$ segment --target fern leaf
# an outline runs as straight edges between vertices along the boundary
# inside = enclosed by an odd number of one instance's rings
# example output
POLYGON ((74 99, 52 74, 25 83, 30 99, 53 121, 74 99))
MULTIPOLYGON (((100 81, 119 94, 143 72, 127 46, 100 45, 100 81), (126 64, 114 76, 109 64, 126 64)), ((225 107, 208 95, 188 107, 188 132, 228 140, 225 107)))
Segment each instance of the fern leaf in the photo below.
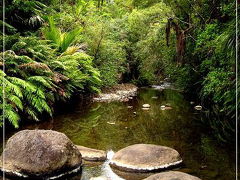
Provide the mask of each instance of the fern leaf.
POLYGON ((12 103, 16 105, 19 109, 23 110, 23 105, 21 99, 16 96, 12 95, 11 94, 8 98, 11 102, 12 103))
POLYGON ((27 80, 36 85, 40 85, 48 88, 51 88, 50 79, 50 78, 45 77, 45 78, 41 76, 32 76, 28 78, 27 79, 27 80))
POLYGON ((19 127, 19 123, 18 123, 20 119, 20 117, 18 113, 14 111, 11 105, 9 104, 8 104, 4 107, 5 109, 5 116, 14 127, 17 128, 19 127))

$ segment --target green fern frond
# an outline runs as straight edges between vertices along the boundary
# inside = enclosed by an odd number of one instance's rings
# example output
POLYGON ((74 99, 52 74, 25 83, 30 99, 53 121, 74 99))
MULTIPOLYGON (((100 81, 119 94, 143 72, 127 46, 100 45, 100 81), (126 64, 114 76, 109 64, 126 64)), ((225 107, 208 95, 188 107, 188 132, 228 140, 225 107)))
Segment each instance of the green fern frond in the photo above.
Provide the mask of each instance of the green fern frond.
POLYGON ((49 28, 47 28, 43 29, 43 33, 46 39, 47 39, 53 42, 56 46, 60 47, 61 41, 61 33, 60 29, 59 29, 55 26, 54 19, 51 15, 50 17, 48 17, 49 24, 49 28))
POLYGON ((51 15, 49 18, 48 16, 49 26, 50 27, 45 27, 47 28, 43 29, 43 33, 46 39, 50 40, 58 49, 61 53, 62 52, 66 51, 69 46, 73 43, 77 35, 79 35, 82 30, 82 28, 78 28, 73 30, 69 32, 66 32, 62 33, 60 29, 56 27, 54 20, 54 19, 51 15))
POLYGON ((62 71, 66 69, 66 67, 63 63, 63 62, 57 60, 49 62, 49 66, 54 70, 58 70, 62 71))
POLYGON ((35 112, 35 111, 28 107, 26 107, 25 110, 26 112, 33 120, 38 121, 39 121, 39 120, 36 113, 35 112))
POLYGON ((19 78, 15 77, 9 77, 8 79, 13 83, 19 86, 20 87, 21 87, 27 91, 27 92, 31 92, 31 93, 36 91, 36 90, 35 86, 28 82, 19 78))
POLYGON ((64 33, 63 36, 60 46, 60 51, 62 52, 66 51, 68 47, 70 47, 74 41, 77 35, 78 36, 82 30, 81 28, 76 28, 78 29, 75 29, 67 33, 64 33))
POLYGON ((20 98, 24 97, 23 96, 21 89, 16 85, 12 83, 6 79, 4 82, 5 84, 5 91, 8 92, 12 92, 17 96, 20 98))
POLYGON ((22 110, 23 110, 23 106, 22 102, 20 98, 14 95, 10 95, 10 96, 6 98, 12 103, 16 105, 17 107, 18 108, 22 110))
POLYGON ((47 88, 51 88, 52 87, 50 83, 50 78, 41 76, 32 76, 26 79, 28 80, 28 81, 36 85, 40 85, 47 88))
POLYGON ((16 128, 20 127, 19 126, 19 123, 20 117, 18 113, 14 110, 10 104, 6 104, 4 108, 5 110, 5 114, 4 114, 6 118, 7 119, 8 119, 11 124, 16 128))

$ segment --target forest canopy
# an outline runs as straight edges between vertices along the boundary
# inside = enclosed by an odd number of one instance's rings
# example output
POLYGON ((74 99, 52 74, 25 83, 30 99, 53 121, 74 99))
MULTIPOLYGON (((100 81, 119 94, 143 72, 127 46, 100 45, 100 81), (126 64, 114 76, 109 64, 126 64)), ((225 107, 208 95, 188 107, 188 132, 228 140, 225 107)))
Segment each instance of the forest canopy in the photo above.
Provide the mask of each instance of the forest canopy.
POLYGON ((235 59, 236 53, 235 12, 236 8, 235 2, 228 0, 211 1, 207 0, 120 0, 68 0, 64 1, 54 0, 5 0, 5 18, 1 22, 1 40, 5 43, 1 45, 0 65, 4 70, 0 70, 1 76, 1 93, 1 103, 0 112, 5 112, 5 119, 17 129, 22 121, 40 121, 45 117, 54 115, 54 105, 59 102, 67 101, 74 96, 80 94, 99 93, 103 87, 110 87, 119 83, 131 82, 139 86, 158 84, 166 78, 170 80, 180 90, 201 100, 202 105, 209 109, 209 113, 219 114, 213 119, 210 114, 206 125, 215 131, 219 139, 224 141, 231 138, 234 132, 236 107, 235 103, 236 91, 235 87, 236 79, 235 59))

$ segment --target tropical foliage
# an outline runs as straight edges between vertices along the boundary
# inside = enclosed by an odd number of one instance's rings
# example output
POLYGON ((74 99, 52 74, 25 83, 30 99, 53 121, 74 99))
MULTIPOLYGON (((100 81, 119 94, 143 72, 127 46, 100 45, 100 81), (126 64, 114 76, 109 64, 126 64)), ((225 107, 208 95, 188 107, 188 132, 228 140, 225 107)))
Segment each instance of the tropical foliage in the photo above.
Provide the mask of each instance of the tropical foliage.
POLYGON ((69 0, 60 2, 55 0, 48 1, 44 0, 28 0, 24 1, 16 0, 12 1, 6 0, 6 20, 1 22, 1 26, 5 26, 6 33, 4 37, 5 51, 0 54, 4 57, 5 71, 0 74, 7 87, 5 91, 5 107, 7 119, 17 128, 19 120, 24 118, 38 120, 45 114, 52 115, 53 111, 53 105, 58 101, 66 100, 76 94, 81 93, 98 92, 101 88, 124 82, 131 82, 141 85, 146 85, 159 83, 166 78, 170 79, 178 88, 200 100, 205 109, 212 113, 218 114, 218 116, 209 116, 209 121, 205 122, 206 126, 214 129, 219 139, 226 140, 234 133, 235 103, 235 52, 235 2, 227 0, 212 1, 204 0, 191 1, 187 0, 107 0, 69 0))
MULTIPOLYGON (((51 48, 51 45, 45 40, 41 40, 35 37, 21 37, 17 36, 12 46, 8 45, 11 49, 1 53, 1 64, 5 63, 5 72, 1 71, 2 78, 1 81, 4 85, 4 97, 1 93, 1 101, 3 97, 5 101, 1 108, 1 112, 4 107, 5 118, 9 120, 15 127, 19 126, 19 120, 24 118, 31 120, 39 121, 44 114, 53 115, 53 104, 57 101, 64 101, 70 98, 74 93, 93 92, 98 92, 101 82, 99 78, 99 72, 93 66, 91 57, 83 52, 75 52, 69 55, 62 54, 61 56, 57 56, 57 51, 51 48)), ((8 39, 8 35, 4 38, 8 39)))

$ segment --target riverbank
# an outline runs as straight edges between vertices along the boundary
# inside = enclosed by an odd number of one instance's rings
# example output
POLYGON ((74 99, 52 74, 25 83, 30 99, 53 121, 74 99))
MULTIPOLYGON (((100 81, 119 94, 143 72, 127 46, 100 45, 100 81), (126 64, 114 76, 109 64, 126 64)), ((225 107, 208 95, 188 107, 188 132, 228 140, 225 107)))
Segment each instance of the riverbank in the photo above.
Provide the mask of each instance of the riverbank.
POLYGON ((128 83, 126 84, 119 84, 112 87, 103 89, 101 93, 94 97, 93 100, 95 102, 106 102, 117 101, 126 102, 130 100, 128 99, 132 99, 132 97, 136 96, 138 87, 133 84, 128 83))

